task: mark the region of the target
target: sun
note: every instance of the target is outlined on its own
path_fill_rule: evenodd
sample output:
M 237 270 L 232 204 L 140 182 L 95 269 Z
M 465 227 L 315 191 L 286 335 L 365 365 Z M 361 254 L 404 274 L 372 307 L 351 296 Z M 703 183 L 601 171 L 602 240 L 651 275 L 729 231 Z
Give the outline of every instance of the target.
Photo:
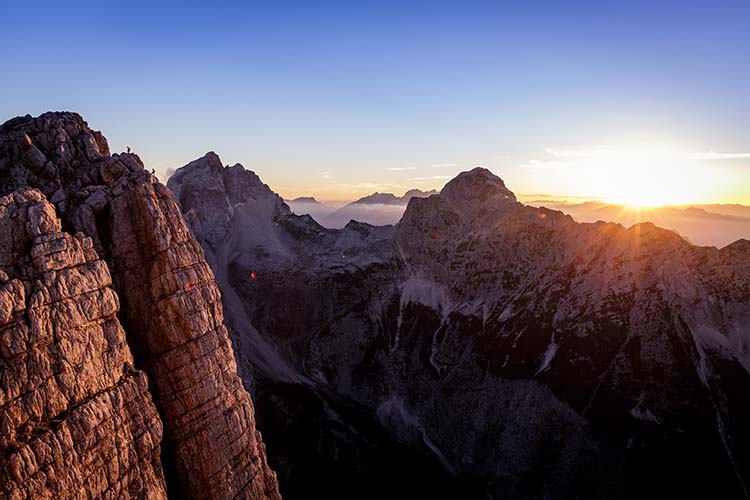
M 604 201 L 639 208 L 689 203 L 697 201 L 701 194 L 701 175 L 683 155 L 664 149 L 638 147 L 606 149 L 593 160 L 588 170 L 592 178 L 592 187 Z

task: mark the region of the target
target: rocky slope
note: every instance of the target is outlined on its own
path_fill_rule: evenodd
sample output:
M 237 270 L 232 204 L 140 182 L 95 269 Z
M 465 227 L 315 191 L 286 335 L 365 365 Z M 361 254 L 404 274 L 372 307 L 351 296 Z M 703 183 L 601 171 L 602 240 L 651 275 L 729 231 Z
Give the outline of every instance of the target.
M 36 188 L 53 203 L 64 229 L 90 237 L 94 251 L 105 261 L 121 307 L 118 315 L 134 358 L 134 365 L 148 375 L 148 385 L 165 432 L 161 443 L 161 461 L 169 495 L 196 498 L 279 498 L 275 475 L 266 464 L 264 448 L 255 426 L 253 405 L 236 372 L 234 356 L 223 321 L 220 294 L 201 249 L 188 230 L 170 192 L 145 170 L 138 156 L 129 154 L 110 155 L 105 137 L 90 129 L 80 116 L 72 113 L 47 113 L 37 118 L 19 117 L 0 126 L 0 193 L 5 194 L 27 186 Z M 64 474 L 80 476 L 84 483 L 96 481 L 95 468 L 71 466 Z M 123 496 L 142 497 L 146 491 L 132 488 Z M 94 487 L 82 490 L 80 496 L 97 497 Z M 65 310 L 58 312 L 59 321 L 65 320 Z M 64 445 L 78 446 L 69 439 Z M 49 363 L 44 357 L 34 362 Z M 41 490 L 52 488 L 49 482 Z
M 561 212 L 522 205 L 500 179 L 484 168 L 462 173 L 435 196 L 412 199 L 396 227 L 375 227 L 353 222 L 341 230 L 328 230 L 306 217 L 297 217 L 253 174 L 234 166 L 231 175 L 252 179 L 251 189 L 230 195 L 227 169 L 212 155 L 180 169 L 168 183 L 207 253 L 223 292 L 227 314 L 242 321 L 230 321 L 245 371 L 254 365 L 259 422 L 268 424 L 269 460 L 280 472 L 282 492 L 291 497 L 318 491 L 300 464 L 326 463 L 318 478 L 354 469 L 361 485 L 340 484 L 339 496 L 383 492 L 381 477 L 397 474 L 402 464 L 378 455 L 388 446 L 409 453 L 412 474 L 403 480 L 404 488 L 389 495 L 408 497 L 410 489 L 438 484 L 432 496 L 450 496 L 455 486 L 466 497 L 523 498 L 625 498 L 660 495 L 747 497 L 750 434 L 745 423 L 750 412 L 750 242 L 743 239 L 721 249 L 693 246 L 674 233 L 646 223 L 627 228 L 613 223 L 579 224 Z M 216 199 L 210 206 L 191 202 L 205 185 L 211 185 Z M 299 422 L 304 408 L 315 426 Z M 379 451 L 357 444 L 384 442 Z M 295 435 L 294 451 L 286 439 Z

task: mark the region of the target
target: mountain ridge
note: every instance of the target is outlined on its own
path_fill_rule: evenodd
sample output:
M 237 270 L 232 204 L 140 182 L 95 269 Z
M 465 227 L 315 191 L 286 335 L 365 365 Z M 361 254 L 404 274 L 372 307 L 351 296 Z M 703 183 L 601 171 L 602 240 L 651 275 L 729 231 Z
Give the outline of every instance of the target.
M 126 340 L 136 370 L 138 388 L 145 389 L 145 374 L 149 377 L 147 398 L 152 398 L 158 415 L 144 403 L 144 414 L 149 417 L 148 438 L 133 441 L 144 449 L 122 455 L 122 469 L 131 468 L 136 479 L 127 486 L 118 486 L 116 454 L 93 456 L 98 462 L 65 461 L 98 440 L 117 451 L 117 441 L 129 435 L 119 422 L 117 394 L 102 393 L 94 410 L 75 414 L 75 426 L 90 430 L 53 444 L 54 458 L 46 447 L 37 445 L 21 460 L 7 453 L 16 445 L 3 440 L 2 469 L 16 471 L 25 464 L 47 465 L 49 457 L 67 482 L 63 485 L 53 476 L 39 472 L 26 481 L 3 483 L 9 495 L 93 498 L 104 495 L 155 498 L 170 496 L 200 498 L 279 498 L 276 477 L 266 463 L 264 445 L 255 427 L 253 405 L 237 374 L 234 355 L 224 323 L 220 293 L 200 246 L 190 233 L 171 192 L 146 170 L 138 155 L 127 153 L 111 154 L 105 136 L 91 129 L 78 113 L 49 112 L 36 117 L 18 117 L 0 126 L 0 194 L 16 199 L 30 187 L 35 188 L 48 219 L 60 218 L 60 227 L 85 243 L 88 260 L 101 256 L 101 273 L 111 277 L 111 296 L 106 302 L 109 313 L 117 312 L 119 331 L 90 331 L 87 335 L 94 344 Z M 83 307 L 82 318 L 97 310 L 94 300 L 83 297 L 51 303 L 48 320 L 51 328 L 60 330 L 77 318 L 73 307 Z M 59 348 L 44 354 L 61 366 L 79 365 L 80 384 L 95 384 L 98 376 L 93 359 L 80 364 L 80 353 L 63 342 Z M 47 426 L 54 434 L 55 420 L 40 419 L 33 403 L 20 407 L 3 399 L 0 426 L 5 431 L 19 415 L 29 414 L 42 431 Z M 79 252 L 53 243 L 50 260 L 73 266 Z M 77 286 L 92 286 L 97 276 L 105 286 L 108 282 L 99 275 L 82 275 L 71 283 Z M 23 330 L 15 329 L 3 341 L 23 343 Z M 113 414 L 114 420 L 95 428 L 97 414 Z M 38 356 L 30 366 L 44 367 L 52 362 Z M 36 256 L 37 249 L 26 242 L 20 251 Z M 253 183 L 244 176 L 238 189 L 250 189 Z M 0 360 L 5 367 L 14 354 L 4 351 Z M 215 168 L 214 159 L 210 154 L 205 163 Z M 155 460 L 148 449 L 156 449 L 160 460 Z M 232 185 L 221 187 L 233 197 Z M 15 241 L 13 234 L 5 234 L 5 241 Z M 65 293 L 65 282 L 57 286 Z
M 388 436 L 442 463 L 444 476 L 431 472 L 432 477 L 479 481 L 492 497 L 536 498 L 551 490 L 560 495 L 608 496 L 617 491 L 626 497 L 645 493 L 645 484 L 652 484 L 651 494 L 676 488 L 685 494 L 719 488 L 728 496 L 744 497 L 748 456 L 743 421 L 750 403 L 739 388 L 748 382 L 750 257 L 742 241 L 721 249 L 693 246 L 675 233 L 649 224 L 579 223 L 560 211 L 522 205 L 495 174 L 482 169 L 458 175 L 440 194 L 410 200 L 402 219 L 393 227 L 353 223 L 340 230 L 322 228 L 311 220 L 280 212 L 266 222 L 273 236 L 252 246 L 217 240 L 203 246 L 230 256 L 216 272 L 228 276 L 221 288 L 235 295 L 254 332 L 299 380 L 291 384 L 325 407 L 356 403 L 376 418 Z M 272 405 L 266 392 L 256 387 L 260 419 L 276 418 L 277 432 L 305 435 L 296 419 L 280 410 L 294 404 L 294 396 L 277 397 Z M 325 456 L 325 449 L 346 447 L 353 437 L 338 437 L 317 448 L 311 444 L 295 451 L 313 461 Z M 361 457 L 360 468 L 369 482 L 389 469 L 387 464 Z M 283 490 L 302 480 L 294 463 L 278 465 Z M 271 463 L 279 464 L 280 436 L 268 436 Z M 530 458 L 544 456 L 551 441 L 561 450 L 544 466 Z M 359 432 L 375 432 L 357 418 L 346 422 Z M 700 475 L 712 477 L 711 486 L 681 478 Z M 276 376 L 258 370 L 254 375 L 272 386 Z M 512 408 L 523 408 L 524 424 L 515 424 Z M 336 425 L 324 413 L 318 416 L 324 429 Z M 532 484 L 517 481 L 529 474 L 538 479 Z M 289 293 L 298 298 L 296 306 L 288 306 Z M 427 469 L 427 457 L 412 464 Z M 349 484 L 341 496 L 355 492 Z M 332 472 L 316 469 L 321 478 Z M 246 227 L 236 219 L 236 231 Z M 258 278 L 244 279 L 252 270 Z

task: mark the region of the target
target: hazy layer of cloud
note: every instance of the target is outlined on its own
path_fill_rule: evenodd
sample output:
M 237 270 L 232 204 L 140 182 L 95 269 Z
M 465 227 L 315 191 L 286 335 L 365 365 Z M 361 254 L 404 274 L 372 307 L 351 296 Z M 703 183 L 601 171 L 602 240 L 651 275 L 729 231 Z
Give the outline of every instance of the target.
M 321 218 L 317 221 L 326 227 L 333 228 L 343 228 L 350 220 L 354 220 L 374 225 L 384 225 L 397 223 L 401 218 L 406 207 L 406 204 L 350 204 Z
M 747 236 L 750 225 L 750 207 L 741 205 L 700 204 L 694 205 L 667 206 L 640 210 L 630 209 L 621 205 L 592 201 L 581 203 L 556 202 L 552 200 L 527 201 L 528 204 L 560 210 L 570 215 L 580 222 L 610 221 L 620 223 L 627 227 L 640 222 L 651 222 L 660 227 L 674 230 L 695 244 L 722 247 Z
M 417 181 L 422 182 L 420 181 L 439 180 L 447 180 L 452 179 L 456 176 L 448 175 L 433 175 L 435 176 L 419 177 L 414 177 L 407 179 L 410 181 Z
M 695 160 L 721 160 L 744 159 L 750 158 L 750 152 L 718 152 L 711 150 L 704 152 L 691 152 L 685 153 L 664 151 L 653 148 L 644 148 L 641 153 L 645 155 L 651 154 L 658 157 L 662 157 L 674 159 Z M 620 154 L 623 152 L 628 153 L 629 149 L 622 149 L 603 146 L 601 147 L 585 149 L 565 149 L 545 148 L 546 153 L 557 158 L 562 158 L 583 159 L 607 157 Z M 639 150 L 635 150 L 637 155 Z
M 721 152 L 716 152 L 711 150 L 711 151 L 700 153 L 691 153 L 685 156 L 686 159 L 703 160 L 722 160 L 743 159 L 750 158 L 750 153 Z
M 522 166 L 527 168 L 538 169 L 556 169 L 569 167 L 577 165 L 575 164 L 577 163 L 570 161 L 548 160 L 544 160 L 532 159 Z
M 718 161 L 727 160 L 750 159 L 750 152 L 718 152 L 711 150 L 704 152 L 677 152 L 648 147 L 640 148 L 619 148 L 607 146 L 598 146 L 600 147 L 577 149 L 567 149 L 545 148 L 546 153 L 551 158 L 539 159 L 532 159 L 521 165 L 525 169 L 559 169 L 586 166 L 606 166 L 611 162 L 619 162 L 618 166 L 624 161 L 640 162 L 645 160 L 660 162 Z

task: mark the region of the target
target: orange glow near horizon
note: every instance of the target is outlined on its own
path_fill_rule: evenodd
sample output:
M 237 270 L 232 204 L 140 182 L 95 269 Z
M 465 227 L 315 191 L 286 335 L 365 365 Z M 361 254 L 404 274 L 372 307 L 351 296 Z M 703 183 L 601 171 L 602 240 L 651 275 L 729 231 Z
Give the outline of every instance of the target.
M 730 195 L 728 187 L 710 178 L 710 169 L 696 161 L 695 156 L 663 149 L 644 147 L 631 147 L 629 148 L 614 148 L 597 150 L 588 157 L 578 158 L 576 162 L 583 174 L 587 176 L 591 191 L 601 200 L 609 203 L 625 205 L 634 208 L 658 207 L 668 205 L 698 204 L 726 199 Z
M 374 172 L 367 182 L 348 174 L 325 172 L 325 178 L 313 178 L 301 185 L 284 179 L 270 184 L 277 187 L 287 200 L 299 196 L 315 196 L 319 201 L 338 206 L 375 192 L 389 192 L 399 196 L 409 189 L 439 190 L 461 171 L 469 170 L 475 166 L 484 166 L 503 179 L 520 200 L 534 201 L 545 198 L 567 202 L 598 201 L 637 208 L 718 203 L 750 204 L 750 153 L 718 153 L 708 149 L 661 146 L 622 145 L 579 149 L 546 149 L 545 158 L 537 160 L 517 160 L 509 157 L 494 163 L 451 164 L 450 168 L 441 169 L 438 176 L 428 167 L 411 167 L 407 170 L 387 169 L 380 173 Z
M 689 166 L 685 165 L 680 168 L 672 155 L 666 152 L 634 148 L 628 149 L 611 150 L 595 161 L 600 164 L 597 174 L 593 176 L 592 190 L 601 194 L 603 201 L 625 205 L 637 208 L 650 207 L 693 202 L 701 198 L 699 191 L 696 187 L 697 174 L 690 171 Z

